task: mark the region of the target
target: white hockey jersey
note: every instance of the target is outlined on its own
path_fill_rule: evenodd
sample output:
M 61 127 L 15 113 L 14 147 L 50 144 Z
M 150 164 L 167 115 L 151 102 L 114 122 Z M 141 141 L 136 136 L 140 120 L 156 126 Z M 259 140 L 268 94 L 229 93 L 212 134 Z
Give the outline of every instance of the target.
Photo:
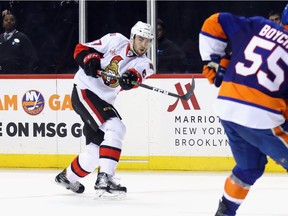
M 84 46 L 92 48 L 99 52 L 104 54 L 101 60 L 101 67 L 105 72 L 120 76 L 129 69 L 135 70 L 142 76 L 142 81 L 146 78 L 154 73 L 153 65 L 152 62 L 146 55 L 140 56 L 135 55 L 131 50 L 129 41 L 126 37 L 119 33 L 111 33 L 113 34 L 108 34 L 97 40 L 83 44 Z M 100 97 L 100 98 L 113 105 L 116 99 L 117 95 L 121 89 L 118 81 L 104 76 L 98 78 L 94 78 L 90 76 L 87 76 L 81 67 L 77 72 L 74 78 L 74 82 L 79 88 L 84 89 L 88 89 Z

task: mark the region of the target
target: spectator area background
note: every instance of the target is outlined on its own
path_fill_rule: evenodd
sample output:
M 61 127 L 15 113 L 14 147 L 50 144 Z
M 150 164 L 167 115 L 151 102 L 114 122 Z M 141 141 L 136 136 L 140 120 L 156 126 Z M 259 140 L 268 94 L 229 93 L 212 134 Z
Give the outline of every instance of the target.
M 78 1 L 15 1 L 11 4 L 7 1 L 0 1 L 0 8 L 1 12 L 6 9 L 12 9 L 18 18 L 18 29 L 27 35 L 31 40 L 38 54 L 40 61 L 40 67 L 38 72 L 42 74 L 74 73 L 79 69 L 73 59 L 73 51 L 75 46 L 79 40 L 79 6 Z M 203 21 L 210 15 L 216 12 L 225 11 L 245 16 L 262 16 L 266 17 L 270 10 L 282 11 L 287 2 L 283 1 L 162 1 L 156 1 L 156 17 L 160 17 L 166 24 L 167 28 L 167 37 L 181 47 L 186 54 L 188 71 L 190 73 L 200 73 L 202 68 L 198 47 L 198 35 Z M 146 21 L 146 1 L 95 1 L 89 0 L 87 3 L 87 41 L 97 38 L 109 32 L 120 32 L 128 38 L 130 34 L 130 27 L 139 20 Z

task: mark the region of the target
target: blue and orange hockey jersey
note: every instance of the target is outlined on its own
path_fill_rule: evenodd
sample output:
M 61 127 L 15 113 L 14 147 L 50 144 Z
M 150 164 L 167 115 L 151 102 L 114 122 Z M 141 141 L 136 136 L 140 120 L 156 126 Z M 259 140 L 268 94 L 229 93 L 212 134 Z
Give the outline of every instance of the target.
M 216 113 L 221 119 L 234 122 L 250 128 L 263 129 L 273 128 L 282 124 L 285 120 L 284 114 L 287 109 L 288 87 L 288 32 L 281 26 L 262 17 L 252 17 L 248 18 L 236 16 L 229 13 L 217 13 L 205 20 L 199 35 L 199 49 L 203 61 L 211 61 L 211 55 L 217 55 L 224 56 L 228 42 L 230 43 L 232 53 L 231 60 L 227 69 L 222 83 L 220 87 L 214 109 Z

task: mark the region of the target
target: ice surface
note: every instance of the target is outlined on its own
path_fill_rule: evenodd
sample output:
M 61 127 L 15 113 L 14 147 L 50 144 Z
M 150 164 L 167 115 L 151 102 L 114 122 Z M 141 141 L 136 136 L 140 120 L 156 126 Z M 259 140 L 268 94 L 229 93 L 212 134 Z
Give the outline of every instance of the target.
M 116 176 L 120 177 L 120 183 L 128 188 L 127 198 L 123 200 L 93 200 L 94 189 L 93 188 L 96 177 L 96 173 L 91 174 L 81 181 L 86 186 L 86 191 L 82 194 L 76 194 L 59 186 L 54 183 L 54 178 L 62 170 L 34 170 L 2 169 L 0 172 L 0 178 L 1 186 L 0 197 L 1 215 L 14 216 L 18 216 L 22 215 L 27 216 L 60 216 L 58 215 L 77 216 L 151 216 L 213 216 L 218 206 L 218 200 L 222 195 L 222 191 L 225 179 L 229 173 L 175 172 L 130 172 L 118 171 Z M 246 199 L 238 211 L 238 216 L 288 216 L 287 198 L 288 194 L 288 174 L 267 174 L 262 176 L 251 190 Z

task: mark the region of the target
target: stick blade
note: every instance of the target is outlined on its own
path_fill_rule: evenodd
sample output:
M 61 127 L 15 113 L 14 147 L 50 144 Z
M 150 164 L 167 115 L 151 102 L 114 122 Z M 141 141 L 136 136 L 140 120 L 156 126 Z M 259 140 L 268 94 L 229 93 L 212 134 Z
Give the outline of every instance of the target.
M 192 76 L 191 87 L 190 88 L 185 95 L 181 96 L 181 99 L 186 100 L 186 101 L 189 100 L 194 93 L 195 85 L 195 81 L 194 76 Z

